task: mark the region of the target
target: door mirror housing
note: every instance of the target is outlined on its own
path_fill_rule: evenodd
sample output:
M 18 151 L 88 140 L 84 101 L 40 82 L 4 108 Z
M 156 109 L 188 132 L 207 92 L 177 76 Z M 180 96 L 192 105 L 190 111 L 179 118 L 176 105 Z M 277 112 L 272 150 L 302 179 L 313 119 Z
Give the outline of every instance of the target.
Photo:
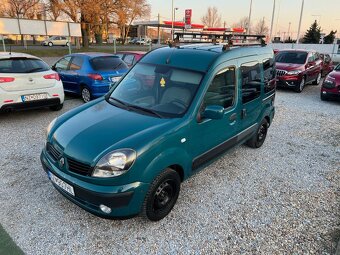
M 53 71 L 56 71 L 56 69 L 55 65 L 52 65 L 51 68 Z
M 203 119 L 204 118 L 211 119 L 222 119 L 224 115 L 224 108 L 222 106 L 216 105 L 210 105 L 206 107 L 202 114 Z

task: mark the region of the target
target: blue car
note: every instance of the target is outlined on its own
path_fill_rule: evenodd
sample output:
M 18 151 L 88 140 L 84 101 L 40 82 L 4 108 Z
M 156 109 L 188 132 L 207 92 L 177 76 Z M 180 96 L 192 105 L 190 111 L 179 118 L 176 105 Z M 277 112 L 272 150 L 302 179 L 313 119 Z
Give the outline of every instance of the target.
M 66 55 L 55 63 L 51 68 L 57 72 L 58 72 L 63 83 L 64 91 L 80 95 L 85 103 L 91 100 L 102 96 L 108 92 L 110 87 L 120 79 L 128 70 L 128 66 L 118 57 L 112 54 L 104 53 L 76 53 L 74 54 Z

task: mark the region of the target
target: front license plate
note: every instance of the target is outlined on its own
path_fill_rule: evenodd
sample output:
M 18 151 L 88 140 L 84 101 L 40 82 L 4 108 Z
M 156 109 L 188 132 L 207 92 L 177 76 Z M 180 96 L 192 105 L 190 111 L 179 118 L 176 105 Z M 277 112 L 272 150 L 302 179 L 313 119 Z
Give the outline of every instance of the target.
M 72 186 L 68 184 L 56 176 L 54 175 L 50 172 L 48 172 L 49 179 L 55 184 L 62 189 L 68 193 L 74 196 L 75 196 L 74 190 Z
M 21 96 L 22 102 L 25 102 L 38 100 L 47 99 L 47 94 L 45 93 L 39 93 L 41 94 L 37 94 L 25 95 Z

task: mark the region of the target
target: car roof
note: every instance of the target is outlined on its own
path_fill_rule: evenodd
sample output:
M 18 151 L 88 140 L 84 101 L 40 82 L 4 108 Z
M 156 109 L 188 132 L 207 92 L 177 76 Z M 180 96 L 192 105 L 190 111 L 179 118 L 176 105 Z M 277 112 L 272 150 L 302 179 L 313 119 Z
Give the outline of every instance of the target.
M 120 51 L 115 54 L 133 54 L 140 55 L 144 55 L 147 53 L 143 51 Z
M 168 65 L 179 68 L 193 70 L 202 72 L 206 72 L 217 59 L 222 58 L 216 62 L 228 61 L 226 60 L 250 56 L 254 56 L 264 54 L 270 54 L 274 56 L 272 48 L 268 47 L 255 46 L 247 47 L 231 47 L 230 50 L 223 50 L 223 44 L 192 44 L 194 45 L 189 45 L 174 47 L 165 47 L 154 50 L 147 54 L 141 59 L 140 63 L 144 63 L 164 65 Z
M 32 58 L 41 60 L 41 59 L 35 56 L 28 54 L 24 53 L 8 52 L 0 52 L 0 59 L 17 58 Z
M 317 52 L 314 50 L 300 49 L 284 49 L 279 51 L 280 52 L 307 52 L 305 53 L 313 52 Z
M 87 56 L 91 58 L 103 56 L 115 56 L 114 54 L 102 52 L 83 52 L 79 53 L 74 53 L 67 56 Z

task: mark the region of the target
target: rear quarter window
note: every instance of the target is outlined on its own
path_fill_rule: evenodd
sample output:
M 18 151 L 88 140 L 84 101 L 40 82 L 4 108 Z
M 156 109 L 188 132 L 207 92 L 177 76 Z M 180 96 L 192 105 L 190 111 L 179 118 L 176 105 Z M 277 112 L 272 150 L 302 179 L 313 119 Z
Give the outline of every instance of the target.
M 50 69 L 48 65 L 46 63 L 39 59 L 29 58 L 10 58 L 8 59 L 1 59 L 0 62 L 0 73 L 31 73 L 47 71 Z
M 102 71 L 119 70 L 126 69 L 128 68 L 126 64 L 118 57 L 114 56 L 103 56 L 99 57 L 96 57 L 89 60 L 90 64 L 95 71 Z

